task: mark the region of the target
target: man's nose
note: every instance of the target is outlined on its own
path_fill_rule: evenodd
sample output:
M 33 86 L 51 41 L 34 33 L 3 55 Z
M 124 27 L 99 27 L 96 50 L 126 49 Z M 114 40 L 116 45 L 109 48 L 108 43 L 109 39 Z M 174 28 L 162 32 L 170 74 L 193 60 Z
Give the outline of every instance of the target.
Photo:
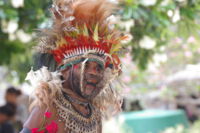
M 96 67 L 91 67 L 88 69 L 88 73 L 94 75 L 98 75 L 98 72 Z

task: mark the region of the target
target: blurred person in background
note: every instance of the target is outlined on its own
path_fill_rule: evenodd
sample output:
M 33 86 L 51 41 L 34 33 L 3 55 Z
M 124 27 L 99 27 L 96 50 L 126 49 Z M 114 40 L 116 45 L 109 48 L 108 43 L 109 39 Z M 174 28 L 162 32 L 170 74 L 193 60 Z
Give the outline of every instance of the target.
M 25 104 L 24 106 L 24 104 L 21 99 L 23 99 L 20 97 L 23 97 L 22 92 L 18 89 L 12 86 L 12 87 L 7 88 L 5 96 L 5 99 L 6 103 L 10 104 L 14 104 L 16 107 L 16 115 L 14 121 L 14 127 L 17 133 L 18 132 L 22 129 L 22 128 L 24 121 L 27 119 L 28 115 L 28 110 L 26 106 Z
M 7 88 L 5 96 L 6 103 L 11 103 L 15 105 L 17 105 L 17 100 L 21 94 L 22 94 L 20 90 L 19 90 L 14 87 L 10 87 L 8 88 Z
M 12 123 L 11 120 L 13 120 L 16 113 L 16 106 L 14 104 L 8 103 L 0 107 L 0 133 L 15 133 L 15 131 Z

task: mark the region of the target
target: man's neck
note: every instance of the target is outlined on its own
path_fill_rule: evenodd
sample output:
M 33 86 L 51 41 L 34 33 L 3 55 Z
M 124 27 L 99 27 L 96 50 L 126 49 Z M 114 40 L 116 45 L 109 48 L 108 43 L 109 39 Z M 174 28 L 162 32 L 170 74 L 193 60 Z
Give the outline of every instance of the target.
M 67 95 L 73 99 L 75 99 L 81 102 L 91 103 L 90 102 L 92 101 L 85 99 L 87 98 L 84 98 L 80 96 L 76 93 L 73 91 L 69 89 L 63 89 L 63 92 L 67 94 Z
M 85 115 L 89 115 L 91 112 L 91 108 L 89 107 L 89 103 L 90 103 L 92 102 L 88 100 L 83 98 L 74 92 L 68 89 L 63 90 L 64 93 L 69 96 L 68 98 L 70 97 L 70 99 L 68 99 L 74 107 L 78 112 L 80 112 Z

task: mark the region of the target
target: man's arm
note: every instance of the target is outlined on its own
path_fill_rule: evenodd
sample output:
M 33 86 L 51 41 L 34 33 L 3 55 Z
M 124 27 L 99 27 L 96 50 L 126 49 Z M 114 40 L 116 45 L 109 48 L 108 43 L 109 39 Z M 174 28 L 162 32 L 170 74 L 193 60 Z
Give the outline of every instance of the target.
M 23 128 L 21 132 L 19 133 L 31 133 L 31 130 L 27 128 Z
M 45 110 L 40 108 L 41 107 L 35 107 L 32 111 L 29 117 L 25 123 L 24 122 L 23 129 L 20 133 L 31 133 L 31 129 L 35 128 L 39 128 L 44 118 L 44 116 Z
M 100 120 L 98 128 L 98 132 L 97 130 L 98 133 L 102 133 L 102 120 Z

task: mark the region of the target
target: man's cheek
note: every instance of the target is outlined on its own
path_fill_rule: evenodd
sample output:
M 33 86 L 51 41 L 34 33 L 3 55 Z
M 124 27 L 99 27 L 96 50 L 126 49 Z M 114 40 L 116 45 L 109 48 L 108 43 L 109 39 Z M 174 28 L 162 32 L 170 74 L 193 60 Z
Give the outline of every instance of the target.
M 75 71 L 76 70 L 79 69 L 79 65 L 77 64 L 75 65 L 74 66 Z

